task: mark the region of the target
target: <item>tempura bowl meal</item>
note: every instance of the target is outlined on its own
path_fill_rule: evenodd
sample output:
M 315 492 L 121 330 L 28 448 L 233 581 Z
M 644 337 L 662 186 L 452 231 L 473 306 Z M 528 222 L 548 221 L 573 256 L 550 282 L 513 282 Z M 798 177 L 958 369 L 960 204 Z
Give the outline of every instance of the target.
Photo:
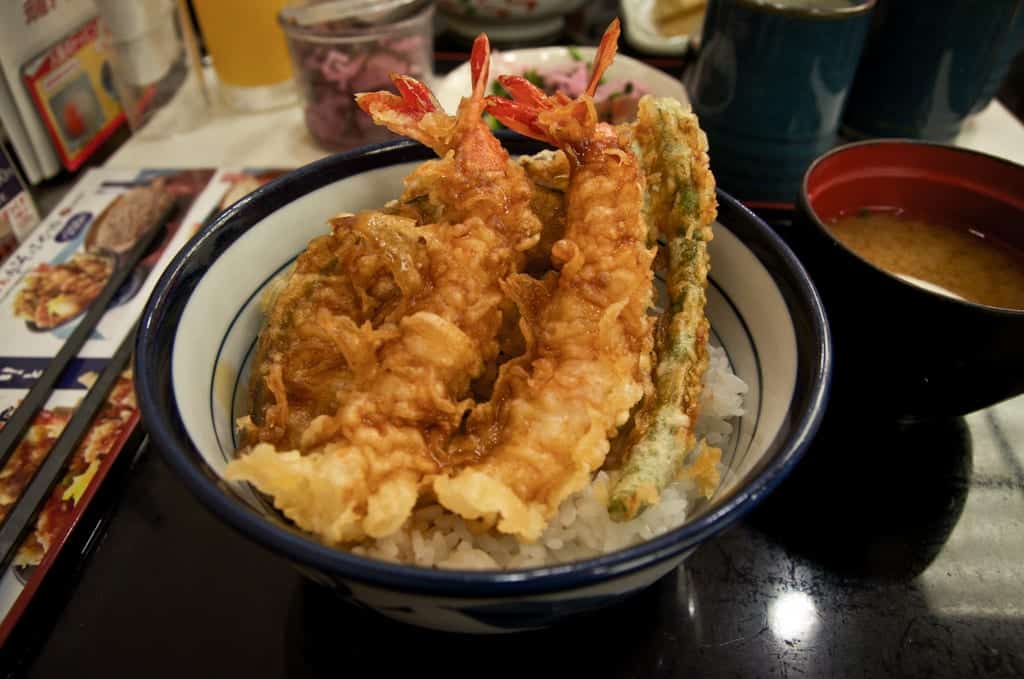
M 587 91 L 574 98 L 545 94 L 519 75 L 499 78 L 509 97 L 488 95 L 488 40 L 479 37 L 473 49 L 473 86 L 454 113 L 442 110 L 427 88 L 412 78 L 394 75 L 396 91 L 359 94 L 356 103 L 380 123 L 418 142 L 392 142 L 329 158 L 274 180 L 224 212 L 189 243 L 167 270 L 146 308 L 137 344 L 137 391 L 150 435 L 185 482 L 219 517 L 344 596 L 402 621 L 443 629 L 485 633 L 532 628 L 610 603 L 659 579 L 702 542 L 735 521 L 781 481 L 813 435 L 824 407 L 831 366 L 829 331 L 815 291 L 797 260 L 767 226 L 713 185 L 704 136 L 694 115 L 673 98 L 644 98 L 635 120 L 616 126 L 598 120 L 591 96 L 615 50 L 617 22 L 603 41 Z M 522 136 L 493 133 L 482 117 L 485 110 Z
M 1024 392 L 1024 212 L 1024 166 L 966 149 L 914 140 L 876 140 L 839 147 L 815 161 L 805 175 L 800 202 L 800 215 L 792 241 L 822 294 L 836 343 L 835 408 L 868 404 L 877 416 L 923 418 L 962 415 Z

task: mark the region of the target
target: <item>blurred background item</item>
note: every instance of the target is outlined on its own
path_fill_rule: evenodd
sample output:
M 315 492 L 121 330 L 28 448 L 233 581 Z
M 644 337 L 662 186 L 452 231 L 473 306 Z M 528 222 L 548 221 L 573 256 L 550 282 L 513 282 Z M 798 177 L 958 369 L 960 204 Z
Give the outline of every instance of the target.
M 652 17 L 657 30 L 664 36 L 690 35 L 701 28 L 706 6 L 706 0 L 654 0 L 652 11 Z
M 219 90 L 230 107 L 243 112 L 266 110 L 292 105 L 296 100 L 292 68 L 284 36 L 277 19 L 278 12 L 286 6 L 294 3 L 289 0 L 192 0 L 204 41 L 219 80 Z
M 697 60 L 688 74 L 688 92 L 710 143 L 712 169 L 721 188 L 744 201 L 794 202 L 798 194 L 802 175 L 812 160 L 835 145 L 839 122 L 862 49 L 876 0 L 709 0 Z
M 903 0 L 879 0 L 851 93 L 850 103 L 843 117 L 843 134 L 852 138 L 877 137 L 909 137 L 943 141 L 951 140 L 958 134 L 965 119 L 985 107 L 996 93 L 1014 57 L 1024 46 L 1024 0 L 934 0 L 924 8 Z
M 62 164 L 43 119 L 39 113 L 23 80 L 23 66 L 84 26 L 96 16 L 96 10 L 91 0 L 63 0 L 59 3 L 8 0 L 0 3 L 0 119 L 13 147 L 14 154 L 29 183 L 34 185 L 61 172 Z
M 11 253 L 20 241 L 24 239 L 38 223 L 39 217 L 36 207 L 11 159 L 4 148 L 0 144 L 0 264 Z
M 565 16 L 583 7 L 586 0 L 441 0 L 438 5 L 449 30 L 469 42 L 479 33 L 486 32 L 493 45 L 506 47 L 545 44 L 557 39 L 566 27 Z
M 579 10 L 565 16 L 564 44 L 569 45 L 597 45 L 612 19 L 619 18 L 624 21 L 620 11 L 620 0 L 593 0 L 584 4 Z
M 422 0 L 337 0 L 287 8 L 281 12 L 280 21 L 286 35 L 308 130 L 320 145 L 331 150 L 343 150 L 396 137 L 385 128 L 374 124 L 371 118 L 355 105 L 354 93 L 394 89 L 389 78 L 390 73 L 406 74 L 429 84 L 433 77 L 433 4 Z
M 619 4 L 628 42 L 644 53 L 670 55 L 684 53 L 689 45 L 699 37 L 707 6 L 707 0 L 620 0 Z
M 39 117 L 45 125 L 52 145 L 66 170 L 75 171 L 123 124 L 124 116 L 116 94 L 107 84 L 111 67 L 100 39 L 99 20 L 91 19 L 27 62 L 22 68 L 24 86 L 31 97 Z
M 209 107 L 199 66 L 195 35 L 183 0 L 150 0 L 146 2 L 126 3 L 119 0 L 95 0 L 103 25 L 103 42 L 112 67 L 111 78 L 104 77 L 104 89 L 115 88 L 133 134 L 148 138 L 158 138 L 192 130 L 202 124 L 209 115 Z

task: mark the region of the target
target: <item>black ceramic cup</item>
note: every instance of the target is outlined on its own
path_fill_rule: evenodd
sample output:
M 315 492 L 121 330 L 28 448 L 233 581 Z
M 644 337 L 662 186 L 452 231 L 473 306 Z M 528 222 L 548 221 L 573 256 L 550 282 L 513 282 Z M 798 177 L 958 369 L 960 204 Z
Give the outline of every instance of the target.
M 846 145 L 827 153 L 810 166 L 804 178 L 792 245 L 820 291 L 833 331 L 835 358 L 832 407 L 858 410 L 866 417 L 928 418 L 966 414 L 1024 392 L 1024 310 L 992 307 L 968 302 L 919 287 L 881 269 L 851 251 L 832 234 L 827 225 L 838 216 L 869 206 L 898 208 L 920 218 L 978 229 L 1024 253 L 1024 166 L 966 149 L 909 140 L 877 140 Z
M 1024 48 L 1024 0 L 932 0 L 926 3 L 903 0 L 879 0 L 842 121 L 842 133 L 849 138 L 887 137 L 909 137 L 945 141 L 955 137 L 968 116 L 981 110 L 994 96 L 1015 55 Z
M 814 159 L 835 145 L 840 118 L 853 78 L 876 0 L 710 0 L 706 11 L 698 57 L 686 80 L 693 107 L 708 137 L 712 169 L 720 187 L 743 201 L 795 202 L 804 171 Z

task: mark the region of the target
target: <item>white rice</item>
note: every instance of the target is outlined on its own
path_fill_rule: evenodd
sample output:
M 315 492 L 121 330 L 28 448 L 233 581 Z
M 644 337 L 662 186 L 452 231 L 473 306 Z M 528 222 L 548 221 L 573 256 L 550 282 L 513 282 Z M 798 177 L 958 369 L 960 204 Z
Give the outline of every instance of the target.
M 429 567 L 470 569 L 523 568 L 567 562 L 597 556 L 648 540 L 685 522 L 693 489 L 690 481 L 676 482 L 665 489 L 658 504 L 631 521 L 619 523 L 611 520 L 606 505 L 610 477 L 603 471 L 597 474 L 589 487 L 566 500 L 540 539 L 534 544 L 522 544 L 515 537 L 490 533 L 476 534 L 465 521 L 435 505 L 419 508 L 401 530 L 390 536 L 361 544 L 351 549 L 355 553 L 391 561 Z M 743 414 L 743 398 L 748 386 L 732 372 L 724 350 L 711 345 L 709 366 L 705 376 L 697 434 L 716 446 L 727 442 L 732 429 L 729 419 Z

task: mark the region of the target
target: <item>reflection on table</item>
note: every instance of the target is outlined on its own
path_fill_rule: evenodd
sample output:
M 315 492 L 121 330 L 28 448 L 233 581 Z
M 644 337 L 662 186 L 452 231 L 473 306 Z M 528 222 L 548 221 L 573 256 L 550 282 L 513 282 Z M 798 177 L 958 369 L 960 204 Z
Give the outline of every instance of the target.
M 547 631 L 500 637 L 457 637 L 406 627 L 343 603 L 217 521 L 190 496 L 152 449 L 144 451 L 110 520 L 109 530 L 69 596 L 18 641 L 42 645 L 28 676 L 94 675 L 134 676 L 142 666 L 150 677 L 179 677 L 199 669 L 208 676 L 303 677 L 413 672 L 433 664 L 450 676 L 520 676 L 541 674 L 650 677 L 803 675 L 808 676 L 966 676 L 980 671 L 1003 677 L 1022 671 L 1024 615 L 1019 585 L 1024 579 L 1024 450 L 1024 400 L 1024 396 L 972 415 L 921 429 L 865 426 L 839 453 L 820 444 L 766 505 L 696 552 L 680 569 L 622 605 Z

